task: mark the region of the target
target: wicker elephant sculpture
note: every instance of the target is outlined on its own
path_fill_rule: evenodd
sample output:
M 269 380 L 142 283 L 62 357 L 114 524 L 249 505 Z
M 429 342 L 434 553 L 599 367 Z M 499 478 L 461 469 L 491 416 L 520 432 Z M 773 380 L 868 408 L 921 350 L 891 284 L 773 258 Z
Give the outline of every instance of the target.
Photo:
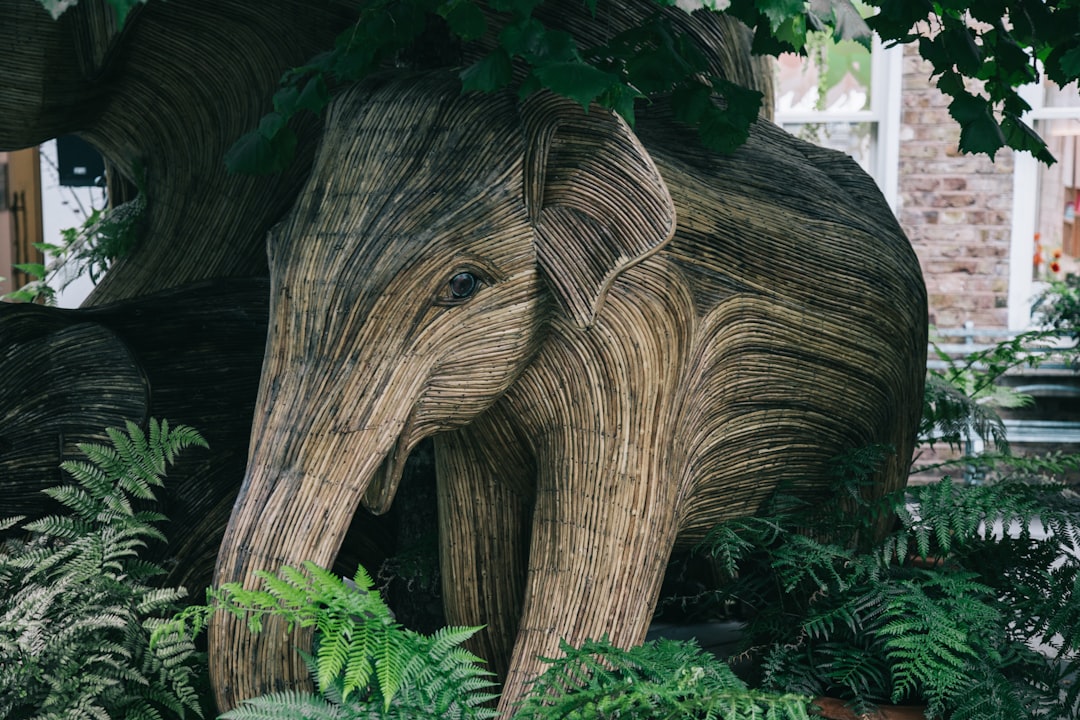
M 256 410 L 247 474 L 219 554 L 215 581 L 253 583 L 253 572 L 309 560 L 329 566 L 359 505 L 381 512 L 391 503 L 405 457 L 421 438 L 436 435 L 441 563 L 448 621 L 486 627 L 475 648 L 505 681 L 500 708 L 505 715 L 559 644 L 603 635 L 624 646 L 643 640 L 672 547 L 699 539 L 718 521 L 752 513 L 780 483 L 819 492 L 830 460 L 845 449 L 886 442 L 898 451 L 877 478 L 882 489 L 903 484 L 921 404 L 927 329 L 924 283 L 913 251 L 872 181 L 848 157 L 801 142 L 763 120 L 733 156 L 714 156 L 687 139 L 693 134 L 667 116 L 641 114 L 634 132 L 613 113 L 542 95 L 519 104 L 513 95 L 464 95 L 451 74 L 401 74 L 374 77 L 334 101 L 313 173 L 295 207 L 267 240 L 272 274 L 271 324 Z M 241 621 L 222 617 L 210 629 L 211 676 L 221 708 L 307 676 L 286 632 L 249 634 Z

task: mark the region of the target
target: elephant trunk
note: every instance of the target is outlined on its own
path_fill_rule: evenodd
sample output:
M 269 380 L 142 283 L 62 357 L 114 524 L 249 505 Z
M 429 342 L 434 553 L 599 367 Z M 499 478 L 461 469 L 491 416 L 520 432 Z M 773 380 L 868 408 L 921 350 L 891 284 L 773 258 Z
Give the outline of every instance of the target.
M 396 454 L 406 420 L 374 420 L 376 413 L 363 413 L 369 420 L 350 424 L 357 429 L 334 426 L 321 430 L 289 416 L 289 408 L 303 408 L 318 418 L 320 411 L 308 405 L 277 402 L 266 423 L 256 423 L 247 473 L 220 549 L 214 584 L 237 582 L 248 588 L 257 587 L 256 571 L 277 574 L 283 565 L 298 566 L 307 560 L 323 567 L 331 567 L 363 496 L 387 458 Z M 222 614 L 215 617 L 209 628 L 210 674 L 218 707 L 224 712 L 247 698 L 307 684 L 308 672 L 295 648 L 304 644 L 298 632 L 286 632 L 285 623 L 271 618 L 258 635 L 250 633 L 244 620 Z

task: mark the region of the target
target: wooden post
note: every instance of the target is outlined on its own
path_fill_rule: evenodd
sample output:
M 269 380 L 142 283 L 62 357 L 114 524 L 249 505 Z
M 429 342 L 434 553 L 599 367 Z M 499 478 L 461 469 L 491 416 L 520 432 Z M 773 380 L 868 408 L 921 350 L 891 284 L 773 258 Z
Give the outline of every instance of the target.
M 0 277 L 5 278 L 0 283 L 0 295 L 18 289 L 33 279 L 30 275 L 13 267 L 21 263 L 44 263 L 44 255 L 34 244 L 44 242 L 43 229 L 40 163 L 40 155 L 37 147 L 0 154 L 0 175 L 6 175 L 0 186 L 3 191 L 3 197 L 0 201 Z

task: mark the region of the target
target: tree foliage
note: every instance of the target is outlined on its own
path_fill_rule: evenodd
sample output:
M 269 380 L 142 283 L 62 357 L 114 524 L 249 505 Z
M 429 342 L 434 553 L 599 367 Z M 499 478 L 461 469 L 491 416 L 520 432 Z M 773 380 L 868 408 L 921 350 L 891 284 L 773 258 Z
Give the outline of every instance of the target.
M 545 88 L 588 106 L 594 102 L 617 111 L 633 124 L 635 104 L 660 99 L 669 103 L 678 117 L 697 129 L 704 145 L 724 153 L 739 147 L 760 106 L 762 96 L 709 73 L 697 40 L 675 32 L 660 14 L 596 47 L 581 47 L 570 34 L 546 27 L 534 14 L 544 0 L 367 0 L 358 4 L 357 21 L 337 38 L 334 47 L 284 74 L 270 113 L 232 147 L 225 161 L 235 172 L 277 172 L 290 162 L 297 140 L 289 121 L 301 112 L 322 113 L 335 87 L 357 80 L 392 61 L 421 38 L 433 17 L 440 17 L 450 38 L 463 43 L 474 42 L 488 33 L 490 16 L 503 22 L 495 48 L 460 72 L 464 90 L 492 91 L 514 84 L 522 97 Z M 1045 77 L 1063 86 L 1080 78 L 1080 4 L 1073 0 L 864 0 L 874 12 L 865 22 L 850 0 L 657 0 L 656 5 L 731 14 L 754 31 L 754 53 L 773 55 L 788 52 L 805 53 L 808 33 L 820 32 L 869 44 L 870 28 L 887 43 L 917 43 L 920 55 L 931 63 L 938 88 L 952 99 L 948 109 L 961 128 L 960 150 L 992 156 L 1003 146 L 1030 152 L 1044 162 L 1054 162 L 1043 141 L 1021 117 L 1030 107 L 1016 89 Z M 142 0 L 110 0 L 122 22 Z M 78 0 L 40 0 L 56 17 Z M 598 0 L 582 0 L 595 13 Z

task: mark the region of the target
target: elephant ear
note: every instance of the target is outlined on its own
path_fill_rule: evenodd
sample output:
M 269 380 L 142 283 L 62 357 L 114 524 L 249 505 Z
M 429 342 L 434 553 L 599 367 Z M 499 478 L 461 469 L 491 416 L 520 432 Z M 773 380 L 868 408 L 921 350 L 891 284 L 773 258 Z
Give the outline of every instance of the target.
M 579 327 L 591 326 L 613 281 L 620 273 L 662 248 L 674 233 L 676 217 L 672 199 L 652 159 L 625 122 L 613 112 L 595 106 L 588 112 L 569 100 L 545 93 L 531 97 L 523 106 L 526 136 L 525 173 L 525 198 L 535 231 L 538 261 L 560 306 Z

